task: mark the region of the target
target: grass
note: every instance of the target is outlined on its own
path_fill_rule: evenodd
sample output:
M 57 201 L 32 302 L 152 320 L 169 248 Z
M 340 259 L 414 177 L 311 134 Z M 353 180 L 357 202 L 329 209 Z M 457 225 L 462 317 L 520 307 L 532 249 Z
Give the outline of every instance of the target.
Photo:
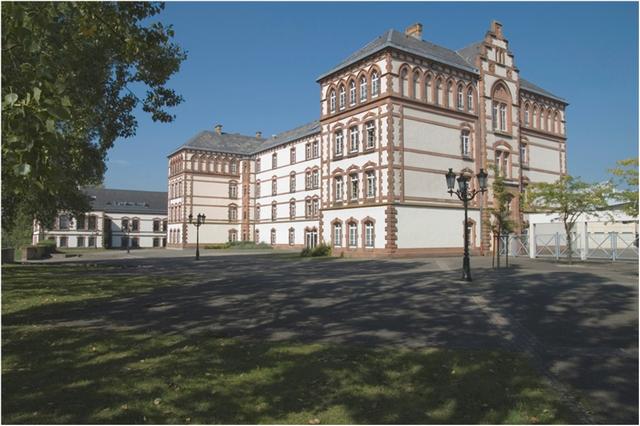
M 151 291 L 157 286 L 178 283 L 146 276 L 142 272 L 99 266 L 88 267 L 70 266 L 15 266 L 3 269 L 2 312 L 3 318 L 2 349 L 2 411 L 4 423 L 338 423 L 570 423 L 576 420 L 552 390 L 547 388 L 522 355 L 498 351 L 469 351 L 446 349 L 407 350 L 390 347 L 369 347 L 288 342 L 265 342 L 223 337 L 206 333 L 193 334 L 127 330 L 118 331 L 80 327 L 56 327 L 30 321 L 31 315 L 80 303 Z

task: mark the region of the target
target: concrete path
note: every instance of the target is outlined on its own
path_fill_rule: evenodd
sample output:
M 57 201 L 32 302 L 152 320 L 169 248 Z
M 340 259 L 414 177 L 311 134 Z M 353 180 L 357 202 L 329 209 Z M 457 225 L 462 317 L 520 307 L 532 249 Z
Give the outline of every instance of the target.
M 120 267 L 113 275 L 142 274 L 175 279 L 175 286 L 159 288 L 148 294 L 91 303 L 80 306 L 69 305 L 53 314 L 23 312 L 3 317 L 4 326 L 26 321 L 74 326 L 150 329 L 171 332 L 194 332 L 209 330 L 220 336 L 277 340 L 315 341 L 412 347 L 500 348 L 528 353 L 541 373 L 584 415 L 584 423 L 638 423 L 638 263 L 559 265 L 551 262 L 515 259 L 511 268 L 495 271 L 487 258 L 472 258 L 474 283 L 460 282 L 460 258 L 389 260 L 294 259 L 292 254 L 208 252 L 203 261 L 195 262 L 188 253 L 163 250 L 161 256 L 129 257 L 114 259 L 85 258 L 81 260 L 116 265 Z

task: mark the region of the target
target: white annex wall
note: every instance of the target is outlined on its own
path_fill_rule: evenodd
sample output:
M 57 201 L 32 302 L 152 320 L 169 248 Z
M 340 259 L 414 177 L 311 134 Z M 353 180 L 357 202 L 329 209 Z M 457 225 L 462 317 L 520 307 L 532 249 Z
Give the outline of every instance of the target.
M 463 209 L 399 206 L 397 210 L 398 229 L 397 244 L 399 249 L 408 248 L 421 248 L 425 247 L 436 248 L 463 247 L 463 231 L 464 213 Z M 469 210 L 469 218 L 476 222 L 476 242 L 480 242 L 480 215 L 478 210 Z

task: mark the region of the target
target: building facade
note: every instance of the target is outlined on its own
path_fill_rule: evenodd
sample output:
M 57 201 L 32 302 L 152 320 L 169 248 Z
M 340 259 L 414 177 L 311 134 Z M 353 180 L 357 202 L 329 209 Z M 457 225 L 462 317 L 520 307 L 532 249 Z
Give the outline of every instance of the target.
M 200 231 L 201 242 L 251 240 L 283 247 L 313 246 L 321 242 L 332 245 L 335 254 L 374 256 L 459 253 L 462 247 L 464 219 L 461 202 L 447 195 L 444 175 L 449 168 L 474 176 L 482 167 L 490 173 L 490 185 L 494 166 L 505 178 L 512 196 L 511 213 L 521 226 L 526 219 L 520 210 L 520 194 L 530 182 L 553 181 L 566 172 L 565 100 L 521 78 L 500 23 L 493 21 L 483 40 L 456 52 L 422 40 L 422 25 L 415 24 L 402 33 L 391 29 L 318 78 L 321 110 L 319 120 L 269 138 L 225 133 L 219 125 L 212 131 L 201 132 L 169 155 L 169 247 L 184 247 L 194 245 L 195 228 L 187 217 L 203 213 L 208 218 Z M 471 247 L 477 252 L 488 249 L 490 242 L 487 207 L 493 206 L 491 190 L 470 203 L 469 222 Z
M 90 198 L 92 209 L 85 215 L 74 217 L 69 212 L 61 212 L 55 220 L 53 229 L 45 229 L 37 222 L 34 226 L 33 241 L 34 245 L 43 240 L 55 240 L 57 247 L 66 248 L 140 248 L 165 247 L 167 230 L 167 192 L 140 191 L 96 188 L 87 188 L 82 191 Z

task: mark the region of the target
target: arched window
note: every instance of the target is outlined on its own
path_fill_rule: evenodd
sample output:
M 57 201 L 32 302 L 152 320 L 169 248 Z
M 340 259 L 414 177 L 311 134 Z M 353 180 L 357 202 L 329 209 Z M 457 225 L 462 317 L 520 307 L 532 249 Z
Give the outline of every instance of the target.
M 232 182 L 229 183 L 229 198 L 234 199 L 238 198 L 237 197 L 237 183 L 232 181 Z
M 272 178 L 272 194 L 273 196 L 277 195 L 277 178 L 278 177 L 274 176 Z
M 534 106 L 532 114 L 531 128 L 532 127 L 536 128 L 537 126 L 537 117 L 538 115 L 537 106 Z
M 350 222 L 348 225 L 348 243 L 349 247 L 357 247 L 357 224 L 354 222 Z
M 412 91 L 411 95 L 413 99 L 418 99 L 419 97 L 419 90 L 420 84 L 419 86 L 420 75 L 419 71 L 415 70 L 413 74 L 412 83 Z
M 256 196 L 258 199 L 261 195 L 261 183 L 258 179 L 258 181 L 256 181 Z
M 352 126 L 350 129 L 350 141 L 349 152 L 357 152 L 359 149 L 359 134 L 357 126 Z
M 379 77 L 377 71 L 373 71 L 371 78 L 372 90 L 371 88 L 372 93 L 372 97 L 378 96 L 379 92 Z
M 463 86 L 461 85 L 459 85 L 457 89 L 457 107 L 459 110 L 463 110 L 464 108 L 464 97 Z
M 424 85 L 423 100 L 426 102 L 432 102 L 431 83 L 431 75 L 427 74 L 424 79 Z
M 312 188 L 316 189 L 319 188 L 319 169 L 318 171 L 317 169 L 312 171 Z
M 446 106 L 451 108 L 452 106 L 453 108 L 453 85 L 451 81 L 450 80 L 447 84 L 446 102 Z
M 554 123 L 553 128 L 553 132 L 556 133 L 560 133 L 560 126 L 559 117 L 559 113 L 556 111 L 554 115 L 554 119 L 553 121 Z
M 467 110 L 469 111 L 473 111 L 474 107 L 474 101 L 473 90 L 470 86 L 467 91 Z
M 408 73 L 407 68 L 403 68 L 401 71 L 400 76 L 400 92 L 402 96 L 408 96 Z
M 355 105 L 356 101 L 356 84 L 352 79 L 349 84 L 349 104 L 351 105 Z
M 291 200 L 289 204 L 289 213 L 290 219 L 295 219 L 296 213 L 296 204 L 295 200 Z
M 367 89 L 367 80 L 365 76 L 362 76 L 360 80 L 360 101 L 362 102 L 366 101 L 368 96 Z
M 523 142 L 523 143 L 520 144 L 520 163 L 524 165 L 529 163 L 528 162 L 527 149 L 527 144 Z
M 272 167 L 273 169 L 277 168 L 277 163 L 278 165 L 277 158 L 277 154 L 275 151 L 272 155 Z
M 259 229 L 255 229 L 254 235 L 254 239 L 255 243 L 260 243 L 260 233 Z
M 498 82 L 493 88 L 492 93 L 492 118 L 493 130 L 505 131 L 510 131 L 511 123 L 510 104 L 511 106 L 511 96 L 506 86 L 502 82 Z
M 270 237 L 270 241 L 271 245 L 275 245 L 276 243 L 276 231 L 273 227 L 271 230 Z
M 552 131 L 551 126 L 551 109 L 547 110 L 545 121 L 546 119 L 545 130 L 549 132 L 551 132 Z
M 230 221 L 236 221 L 237 219 L 237 207 L 234 205 L 230 205 L 228 211 L 228 217 Z
M 369 221 L 365 221 L 367 222 L 364 222 L 364 246 L 367 248 L 373 248 L 374 246 L 374 226 L 373 222 Z
M 340 222 L 335 222 L 333 226 L 333 245 L 337 247 L 341 247 L 342 245 L 343 234 L 342 227 L 342 223 Z
M 529 126 L 529 119 L 530 121 L 529 112 L 529 105 L 525 103 L 523 117 L 523 121 L 525 126 Z
M 329 109 L 332 113 L 336 111 L 336 95 L 335 90 L 332 89 L 330 92 L 329 100 L 330 98 L 329 105 Z
M 277 205 L 275 201 L 273 201 L 271 207 L 271 220 L 274 221 L 277 219 Z
M 296 191 L 296 174 L 293 170 L 290 174 L 290 192 L 292 193 Z
M 289 245 L 294 245 L 295 243 L 295 230 L 292 226 L 289 230 L 288 235 Z
M 466 130 L 462 130 L 461 135 L 461 152 L 464 157 L 470 157 L 471 155 L 471 150 L 470 131 L 465 129 Z
M 259 221 L 261 217 L 261 208 L 260 204 L 257 204 L 255 208 L 255 217 L 256 221 Z
M 346 93 L 345 88 L 343 85 L 340 85 L 339 92 L 339 109 L 341 110 L 345 108 L 346 97 Z
M 441 105 L 442 99 L 442 82 L 440 78 L 439 77 L 436 81 L 434 91 L 434 103 L 437 105 Z
M 335 189 L 334 196 L 336 202 L 342 202 L 344 198 L 344 184 L 343 177 L 341 176 L 336 176 L 334 180 Z
M 344 146 L 343 134 L 342 130 L 339 130 L 335 132 L 335 148 L 334 152 L 335 156 L 340 156 L 343 154 Z
M 509 156 L 510 156 L 509 152 L 505 147 L 500 147 L 495 150 L 495 163 L 499 173 L 506 178 L 510 178 L 511 173 L 510 168 L 510 160 Z

